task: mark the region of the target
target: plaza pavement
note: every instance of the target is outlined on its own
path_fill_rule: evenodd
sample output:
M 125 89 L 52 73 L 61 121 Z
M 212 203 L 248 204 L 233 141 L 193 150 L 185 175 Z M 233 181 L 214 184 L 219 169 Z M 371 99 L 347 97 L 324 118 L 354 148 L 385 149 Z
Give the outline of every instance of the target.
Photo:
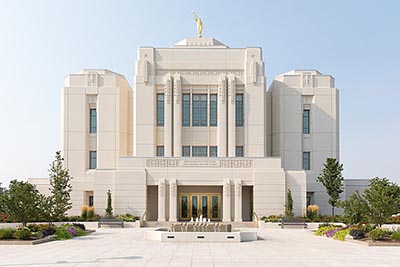
M 271 266 L 288 267 L 292 266 L 301 267 L 306 266 L 325 267 L 338 266 L 343 267 L 350 266 L 354 267 L 367 266 L 381 267 L 400 266 L 400 247 L 368 247 L 348 242 L 342 242 L 322 237 L 317 237 L 305 230 L 291 229 L 284 230 L 278 229 L 257 229 L 260 240 L 252 242 L 240 243 L 166 243 L 144 240 L 144 232 L 150 229 L 97 229 L 96 233 L 66 241 L 58 241 L 32 246 L 0 245 L 0 266 L 90 266 L 241 266 Z

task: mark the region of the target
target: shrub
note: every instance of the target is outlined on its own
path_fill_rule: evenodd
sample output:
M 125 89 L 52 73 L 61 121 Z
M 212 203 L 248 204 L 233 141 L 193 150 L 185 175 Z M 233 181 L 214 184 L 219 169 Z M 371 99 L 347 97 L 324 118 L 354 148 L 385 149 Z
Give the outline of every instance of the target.
M 116 218 L 125 222 L 134 222 L 136 221 L 136 217 L 134 215 L 128 214 L 122 214 L 124 215 L 119 215 L 115 216 L 118 217 Z
M 75 228 L 79 228 L 84 231 L 86 230 L 86 229 L 85 225 L 81 223 L 74 223 L 72 224 Z
M 324 224 L 320 225 L 315 233 L 315 235 L 319 236 L 323 236 L 327 231 L 333 230 L 339 228 L 340 228 L 340 226 L 328 224 Z
M 0 229 L 0 240 L 5 239 L 13 239 L 13 236 L 15 232 L 15 230 L 11 228 L 3 228 L 5 229 Z
M 75 231 L 76 229 L 77 236 L 86 236 L 87 234 L 85 231 L 78 227 L 74 227 Z
M 35 224 L 30 224 L 26 226 L 30 229 L 31 232 L 38 232 L 39 230 L 39 225 Z
M 55 228 L 56 239 L 59 240 L 64 240 L 71 239 L 73 237 L 71 233 L 67 229 L 63 228 L 57 228 L 56 230 Z
M 81 216 L 83 220 L 87 220 L 88 216 L 88 211 L 89 207 L 87 205 L 83 205 L 81 208 Z
M 334 236 L 335 234 L 340 231 L 344 229 L 340 228 L 334 228 L 336 229 L 332 229 L 325 232 L 324 235 L 329 238 L 335 237 Z
M 269 216 L 264 216 L 260 219 L 263 220 L 266 222 L 280 222 L 282 219 L 282 215 L 271 215 Z
M 316 217 L 317 219 L 319 207 L 316 205 L 309 205 L 307 208 L 307 216 L 310 220 L 314 220 Z
M 396 232 L 398 231 L 394 232 L 390 235 L 391 240 L 400 240 L 400 232 Z
M 346 236 L 349 235 L 350 230 L 348 229 L 342 229 L 344 230 L 340 230 L 335 233 L 333 237 L 334 239 L 342 241 L 345 241 Z
M 353 237 L 353 239 L 360 239 L 365 238 L 365 232 L 363 230 L 359 229 L 351 229 L 349 233 L 349 235 Z
M 67 229 L 71 234 L 73 237 L 77 236 L 77 231 L 72 227 L 68 227 Z
M 380 228 L 378 228 L 371 230 L 368 234 L 368 235 L 372 240 L 377 241 L 375 240 L 380 240 L 384 239 L 387 232 L 384 230 Z
M 16 232 L 15 233 L 15 237 L 18 239 L 26 240 L 30 238 L 32 234 L 29 228 L 25 227 L 20 227 L 22 228 L 17 228 Z
M 41 230 L 41 236 L 42 238 L 52 235 L 54 235 L 56 231 L 55 228 L 51 227 L 47 227 L 49 228 L 45 228 Z
M 92 221 L 94 216 L 94 207 L 88 207 L 87 215 L 87 219 L 90 221 Z

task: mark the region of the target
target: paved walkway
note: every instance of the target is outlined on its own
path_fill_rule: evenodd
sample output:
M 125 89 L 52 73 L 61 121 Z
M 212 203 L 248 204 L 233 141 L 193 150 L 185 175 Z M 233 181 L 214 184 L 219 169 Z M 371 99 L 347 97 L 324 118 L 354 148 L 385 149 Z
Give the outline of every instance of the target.
M 316 237 L 304 230 L 289 229 L 285 230 L 277 229 L 257 229 L 262 240 L 244 243 L 163 243 L 156 241 L 148 241 L 143 239 L 145 229 L 100 229 L 92 235 L 65 241 L 58 241 L 32 246 L 22 246 L 4 245 L 0 246 L 0 266 L 139 266 L 271 266 L 288 267 L 292 266 L 301 267 L 305 266 L 326 267 L 336 266 L 341 267 L 350 266 L 354 267 L 369 266 L 379 267 L 400 266 L 400 247 L 367 247 L 352 243 L 333 240 L 322 237 Z

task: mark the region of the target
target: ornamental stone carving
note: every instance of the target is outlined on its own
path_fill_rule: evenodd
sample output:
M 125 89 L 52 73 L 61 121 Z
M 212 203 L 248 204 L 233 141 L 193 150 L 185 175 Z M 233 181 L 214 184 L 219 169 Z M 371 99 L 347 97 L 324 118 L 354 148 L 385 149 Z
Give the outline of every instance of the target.
M 313 77 L 311 73 L 304 73 L 303 76 L 303 87 L 308 87 L 306 88 L 313 87 Z
M 250 66 L 250 70 L 251 82 L 254 86 L 255 85 L 257 81 L 257 62 L 253 59 L 251 62 Z
M 156 75 L 161 76 L 163 76 L 169 73 L 174 74 L 186 75 L 207 76 L 218 76 L 222 74 L 227 75 L 231 74 L 237 76 L 244 76 L 244 70 L 181 70 L 169 69 L 165 69 L 163 70 L 158 70 L 156 71 Z
M 163 179 L 159 181 L 158 189 L 158 193 L 160 198 L 164 198 L 165 196 L 165 180 Z
M 172 89 L 172 81 L 171 76 L 172 75 L 168 74 L 164 77 L 164 98 L 167 104 L 169 104 L 171 103 Z
M 150 65 L 148 60 L 143 60 L 142 67 L 142 71 L 143 81 L 146 85 L 148 83 L 149 79 L 149 65 Z
M 98 74 L 96 73 L 91 73 L 87 74 L 87 86 L 92 86 L 97 87 L 98 81 Z
M 175 179 L 173 180 L 171 180 L 170 183 L 170 193 L 171 197 L 176 197 L 177 193 L 177 184 Z
M 219 83 L 218 88 L 218 92 L 220 100 L 221 98 L 221 103 L 225 103 L 226 93 L 226 76 L 224 75 L 220 75 Z
M 175 103 L 178 104 L 180 103 L 181 95 L 182 95 L 181 82 L 180 76 L 179 74 L 174 76 L 174 93 Z
M 242 195 L 242 185 L 241 181 L 236 181 L 235 186 L 235 194 L 237 198 L 241 197 Z
M 223 187 L 224 193 L 223 191 L 224 197 L 229 198 L 230 196 L 230 182 L 229 180 L 225 180 L 224 183 Z
M 231 104 L 233 104 L 235 103 L 236 87 L 236 82 L 234 74 L 229 77 L 228 90 L 229 98 L 231 102 Z
M 147 159 L 145 163 L 147 168 L 170 167 L 193 168 L 195 167 L 200 168 L 202 167 L 207 168 L 253 168 L 253 160 L 228 159 L 220 159 L 222 160 L 214 159 Z

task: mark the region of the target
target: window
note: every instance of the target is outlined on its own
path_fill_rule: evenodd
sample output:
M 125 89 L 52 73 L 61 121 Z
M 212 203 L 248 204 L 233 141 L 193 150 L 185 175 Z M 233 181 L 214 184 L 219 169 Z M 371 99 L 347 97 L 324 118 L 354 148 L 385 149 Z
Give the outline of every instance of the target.
M 183 146 L 182 149 L 182 156 L 185 157 L 190 157 L 190 146 Z
M 210 126 L 217 126 L 217 95 L 215 94 L 211 94 L 210 97 Z
M 307 192 L 306 197 L 306 203 L 307 203 L 306 207 L 310 206 L 308 205 L 313 205 L 314 203 L 314 192 Z
M 182 125 L 185 126 L 190 126 L 190 94 L 183 94 L 182 97 L 183 97 L 182 114 Z
M 157 126 L 164 126 L 164 94 L 157 94 Z
M 94 107 L 93 109 L 90 109 L 90 133 L 96 133 L 97 131 L 97 111 Z
M 205 94 L 193 94 L 192 96 L 193 100 L 192 111 L 192 126 L 207 126 L 207 95 Z
M 243 146 L 236 146 L 235 156 L 238 157 L 243 157 Z
M 210 146 L 209 151 L 209 156 L 212 157 L 217 157 L 217 146 Z
M 304 110 L 303 111 L 303 134 L 310 134 L 310 110 L 306 109 Z
M 88 203 L 90 207 L 94 206 L 94 196 L 89 196 L 89 200 Z
M 310 152 L 303 152 L 303 169 L 306 170 L 310 170 Z
M 96 169 L 97 167 L 97 151 L 90 151 L 89 154 L 90 158 L 89 165 L 89 169 Z
M 207 157 L 207 146 L 192 146 L 192 156 L 195 157 Z
M 157 146 L 157 156 L 160 157 L 164 157 L 164 146 Z
M 243 94 L 236 94 L 236 127 L 243 127 Z

